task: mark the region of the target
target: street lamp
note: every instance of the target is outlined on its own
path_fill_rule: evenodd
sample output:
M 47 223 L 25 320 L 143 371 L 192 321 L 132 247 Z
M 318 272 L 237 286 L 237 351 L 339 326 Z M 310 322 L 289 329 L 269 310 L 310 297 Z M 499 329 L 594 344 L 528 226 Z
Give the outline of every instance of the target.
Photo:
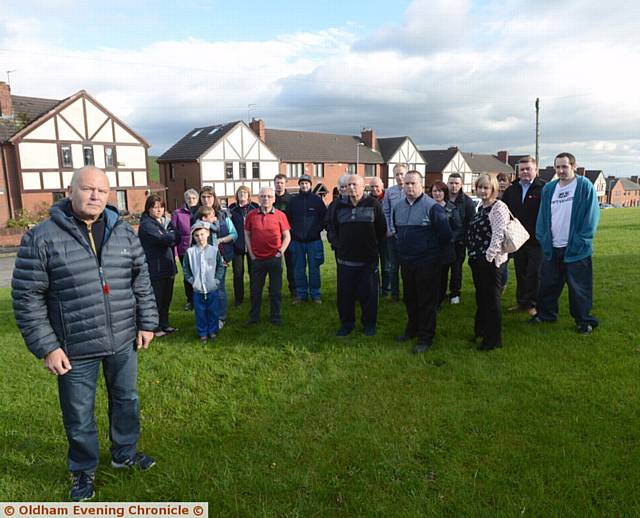
M 360 147 L 366 145 L 362 142 L 359 142 L 356 146 L 356 168 L 355 173 L 357 176 L 358 172 L 359 158 L 360 151 Z

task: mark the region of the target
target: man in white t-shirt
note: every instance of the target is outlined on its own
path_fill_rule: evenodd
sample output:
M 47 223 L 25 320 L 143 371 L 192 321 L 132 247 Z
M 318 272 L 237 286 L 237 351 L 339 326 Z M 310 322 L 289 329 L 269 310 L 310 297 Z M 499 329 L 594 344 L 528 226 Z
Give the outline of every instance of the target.
M 597 319 L 590 314 L 592 306 L 592 243 L 599 219 L 599 210 L 597 194 L 593 185 L 586 177 L 576 175 L 576 159 L 571 153 L 561 153 L 553 160 L 558 179 L 548 183 L 543 189 L 541 203 L 536 225 L 536 237 L 542 247 L 544 258 L 542 266 L 537 308 L 538 312 L 529 322 L 536 324 L 542 322 L 554 322 L 558 315 L 558 300 L 566 283 L 568 285 L 570 312 L 575 321 L 579 334 L 589 335 L 598 324 Z

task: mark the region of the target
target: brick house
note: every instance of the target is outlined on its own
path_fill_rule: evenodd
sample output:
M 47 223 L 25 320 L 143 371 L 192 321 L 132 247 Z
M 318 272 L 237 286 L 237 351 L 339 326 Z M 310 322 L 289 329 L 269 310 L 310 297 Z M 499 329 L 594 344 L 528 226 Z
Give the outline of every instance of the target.
M 0 81 L 0 227 L 6 226 L 8 219 L 16 217 L 20 210 L 32 211 L 52 204 L 64 195 L 74 170 L 87 165 L 94 165 L 105 170 L 112 188 L 109 201 L 123 211 L 139 212 L 143 210 L 149 182 L 147 159 L 149 144 L 129 127 L 83 90 L 63 100 L 56 100 L 12 95 L 7 84 Z
M 228 203 L 234 202 L 236 189 L 242 185 L 249 187 L 255 196 L 261 187 L 273 185 L 273 177 L 279 172 L 279 159 L 248 125 L 242 121 L 233 121 L 227 123 L 192 129 L 175 144 L 157 159 L 160 179 L 167 187 L 167 205 L 169 210 L 173 210 L 183 205 L 185 191 L 190 188 L 198 190 L 203 186 L 213 186 L 217 196 Z
M 640 185 L 627 178 L 610 179 L 611 181 L 608 196 L 608 203 L 616 207 L 636 207 L 640 206 Z
M 361 137 L 326 133 L 265 128 L 263 120 L 254 120 L 249 124 L 264 143 L 271 149 L 280 160 L 279 172 L 287 176 L 287 184 L 289 188 L 297 188 L 297 179 L 303 174 L 311 175 L 314 188 L 330 194 L 336 186 L 338 178 L 346 173 L 356 173 L 366 178 L 381 176 L 381 169 L 384 164 L 383 156 L 375 147 L 376 140 L 373 130 L 363 130 Z M 324 201 L 328 202 L 333 198 L 329 195 Z

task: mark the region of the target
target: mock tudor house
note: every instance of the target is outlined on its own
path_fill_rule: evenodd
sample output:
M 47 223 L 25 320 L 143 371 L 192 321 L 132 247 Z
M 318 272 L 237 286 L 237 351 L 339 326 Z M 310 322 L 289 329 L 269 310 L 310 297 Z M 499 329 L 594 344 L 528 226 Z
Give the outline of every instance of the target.
M 409 136 L 401 136 L 399 137 L 394 137 L 371 139 L 372 141 L 377 142 L 377 148 L 380 152 L 385 163 L 381 167 L 381 177 L 387 188 L 395 184 L 395 178 L 393 174 L 393 169 L 396 164 L 406 164 L 409 170 L 416 170 L 425 175 L 427 166 L 424 158 L 412 140 Z M 368 132 L 372 132 L 372 130 L 363 129 L 362 137 L 365 143 Z
M 289 188 L 297 187 L 297 178 L 304 174 L 311 176 L 314 190 L 324 192 L 332 192 L 339 177 L 346 173 L 356 173 L 366 178 L 380 175 L 384 161 L 380 152 L 375 149 L 375 133 L 371 130 L 364 130 L 361 136 L 342 135 L 327 133 L 287 130 L 265 128 L 263 120 L 254 120 L 250 123 L 255 132 L 280 159 L 279 172 L 287 176 L 287 184 Z M 324 201 L 329 202 L 332 197 L 327 197 Z
M 473 172 L 460 149 L 457 147 L 449 147 L 448 149 L 440 150 L 420 150 L 420 152 L 426 162 L 426 185 L 429 186 L 438 181 L 442 181 L 446 183 L 450 174 L 456 172 L 462 176 L 463 184 L 463 192 L 470 195 L 473 191 L 473 185 L 477 176 Z
M 198 190 L 203 186 L 213 186 L 217 196 L 229 203 L 234 202 L 236 189 L 242 185 L 248 186 L 255 196 L 261 187 L 272 186 L 274 176 L 279 172 L 279 159 L 244 121 L 233 121 L 228 123 L 192 129 L 181 139 L 157 159 L 161 181 L 167 186 L 167 203 L 170 211 L 184 205 L 184 192 L 191 187 Z
M 64 196 L 74 171 L 86 165 L 94 165 L 105 170 L 112 188 L 109 201 L 123 211 L 139 212 L 143 210 L 149 182 L 148 178 L 147 155 L 149 144 L 134 131 L 83 90 L 63 100 L 48 99 L 11 95 L 10 86 L 0 81 L 0 226 L 5 226 L 8 220 L 17 216 L 20 210 L 32 211 L 50 205 Z
M 597 193 L 599 203 L 606 203 L 606 179 L 602 170 L 585 170 L 584 168 L 578 167 L 577 169 L 577 173 L 586 177 L 591 181 L 595 188 Z

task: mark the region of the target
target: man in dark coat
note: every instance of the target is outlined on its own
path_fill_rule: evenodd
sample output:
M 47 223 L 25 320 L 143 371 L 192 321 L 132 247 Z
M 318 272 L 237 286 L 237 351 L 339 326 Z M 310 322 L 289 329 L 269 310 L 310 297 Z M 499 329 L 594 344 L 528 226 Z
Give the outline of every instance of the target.
M 535 158 L 527 156 L 520 159 L 518 163 L 518 179 L 504 193 L 502 200 L 507 205 L 514 216 L 519 220 L 529 233 L 530 237 L 525 243 L 514 255 L 514 263 L 517 281 L 516 292 L 516 305 L 509 308 L 510 311 L 527 311 L 530 316 L 536 316 L 537 295 L 540 279 L 540 273 L 543 257 L 542 249 L 535 236 L 536 224 L 541 201 L 542 190 L 545 184 L 538 176 L 538 170 Z
M 292 199 L 293 195 L 286 190 L 286 185 L 287 177 L 283 174 L 277 174 L 274 178 L 274 184 L 275 198 L 274 207 L 286 214 L 289 201 Z M 284 255 L 287 273 L 287 281 L 290 294 L 295 297 L 296 296 L 295 283 L 294 263 L 292 255 L 291 247 L 288 247 Z
M 69 189 L 69 195 L 51 208 L 49 218 L 26 233 L 22 240 L 15 264 L 12 283 L 13 308 L 17 324 L 29 349 L 57 377 L 60 401 L 68 443 L 68 466 L 73 475 L 72 499 L 79 502 L 94 497 L 94 477 L 98 462 L 98 434 L 94 414 L 98 368 L 102 365 L 108 393 L 112 467 L 117 468 L 138 468 L 144 470 L 154 465 L 156 461 L 136 450 L 140 427 L 137 388 L 137 351 L 149 346 L 158 323 L 158 316 L 144 255 L 139 239 L 127 223 L 119 219 L 117 209 L 107 205 L 109 182 L 104 172 L 89 165 L 74 173 Z

